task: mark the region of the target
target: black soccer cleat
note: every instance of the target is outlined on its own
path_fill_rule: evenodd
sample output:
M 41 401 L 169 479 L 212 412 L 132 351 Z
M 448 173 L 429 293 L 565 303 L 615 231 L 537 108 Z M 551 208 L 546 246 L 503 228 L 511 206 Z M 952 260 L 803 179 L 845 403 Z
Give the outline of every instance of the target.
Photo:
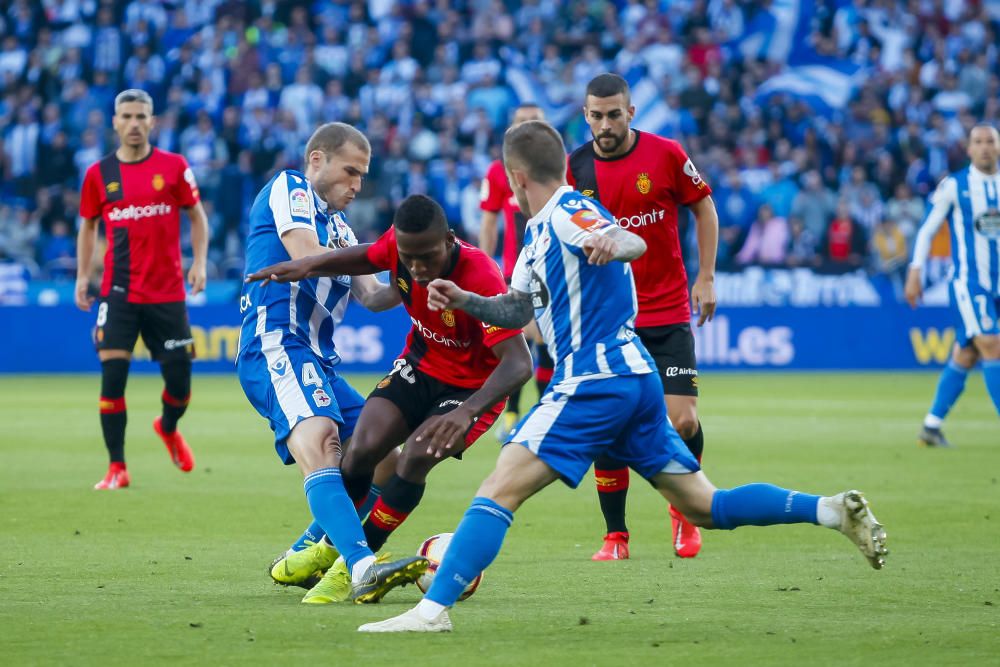
M 429 560 L 423 557 L 416 556 L 385 563 L 375 562 L 367 570 L 362 581 L 352 587 L 350 599 L 357 603 L 378 603 L 393 588 L 416 582 L 426 571 L 429 565 Z
M 924 445 L 930 447 L 935 447 L 950 448 L 954 446 L 946 439 L 941 428 L 932 428 L 924 426 L 918 436 L 919 442 Z

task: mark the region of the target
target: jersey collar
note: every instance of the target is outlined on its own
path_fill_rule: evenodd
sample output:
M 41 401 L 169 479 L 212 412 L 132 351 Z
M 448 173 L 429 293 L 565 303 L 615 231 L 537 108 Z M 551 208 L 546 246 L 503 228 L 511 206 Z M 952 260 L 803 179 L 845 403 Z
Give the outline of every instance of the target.
M 998 172 L 994 172 L 993 174 L 988 174 L 980 170 L 970 163 L 969 168 L 971 173 L 976 173 L 981 177 L 985 179 L 990 179 L 996 176 Z
M 550 218 L 553 210 L 565 194 L 573 191 L 572 187 L 568 185 L 563 185 L 557 189 L 539 212 L 527 222 L 532 225 L 537 224 L 541 224 Z
M 591 142 L 591 147 L 595 160 L 605 162 L 611 162 L 624 159 L 631 155 L 637 148 L 641 138 L 642 132 L 631 127 L 631 131 L 635 133 L 635 140 L 630 148 L 623 155 L 612 157 L 603 157 L 599 155 L 594 147 L 594 142 Z

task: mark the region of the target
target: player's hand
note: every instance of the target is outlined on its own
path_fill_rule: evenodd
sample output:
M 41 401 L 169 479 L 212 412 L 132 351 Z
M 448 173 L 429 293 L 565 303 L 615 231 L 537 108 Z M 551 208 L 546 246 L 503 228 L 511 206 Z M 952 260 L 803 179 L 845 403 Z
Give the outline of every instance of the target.
M 280 283 L 296 282 L 308 278 L 310 271 L 309 256 L 295 260 L 291 260 L 272 265 L 247 275 L 245 282 L 262 281 L 262 285 L 266 285 L 272 281 Z
M 94 297 L 91 296 L 89 292 L 89 280 L 78 278 L 76 282 L 75 291 L 75 302 L 78 308 L 88 313 L 94 301 Z
M 204 290 L 207 278 L 205 262 L 194 261 L 189 270 L 187 279 L 191 289 L 191 295 L 195 295 Z
M 611 261 L 613 261 L 618 251 L 618 243 L 606 234 L 591 234 L 584 241 L 581 246 L 583 251 L 588 258 L 588 263 L 592 265 L 604 265 Z
M 427 446 L 427 453 L 439 459 L 450 456 L 462 450 L 464 445 L 464 437 L 474 422 L 473 416 L 468 413 L 463 407 L 459 406 L 446 414 L 433 416 L 428 419 L 420 426 L 415 434 L 415 442 L 420 446 Z
M 428 308 L 433 311 L 460 309 L 466 302 L 468 297 L 466 291 L 459 287 L 452 281 L 441 279 L 435 279 L 429 283 L 427 287 L 428 297 Z
M 716 294 L 714 288 L 714 279 L 704 279 L 700 274 L 692 287 L 691 294 L 692 308 L 699 316 L 697 326 L 701 326 L 707 321 L 712 321 L 716 310 L 717 304 Z
M 916 308 L 923 294 L 922 279 L 920 269 L 914 267 L 909 270 L 904 288 L 904 295 L 906 300 L 912 308 Z

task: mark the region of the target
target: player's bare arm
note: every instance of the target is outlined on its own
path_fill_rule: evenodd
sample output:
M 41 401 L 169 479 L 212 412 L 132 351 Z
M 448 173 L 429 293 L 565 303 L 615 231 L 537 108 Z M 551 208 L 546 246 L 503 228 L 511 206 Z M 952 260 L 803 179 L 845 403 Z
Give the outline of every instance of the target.
M 712 196 L 707 196 L 689 206 L 695 218 L 699 257 L 699 272 L 691 291 L 692 306 L 699 315 L 697 325 L 702 326 L 705 322 L 713 319 L 717 305 L 714 283 L 718 241 L 719 222 L 717 213 Z
M 368 275 L 381 271 L 368 260 L 367 251 L 371 244 L 364 244 L 343 249 L 324 251 L 320 254 L 301 256 L 299 258 L 273 265 L 249 274 L 246 279 L 247 282 L 262 281 L 266 284 L 271 281 L 282 283 L 293 282 L 312 277 L 344 275 Z M 285 237 L 298 231 L 310 232 L 304 230 L 291 230 L 282 237 L 283 243 Z
M 508 329 L 521 329 L 534 318 L 534 311 L 530 295 L 513 289 L 504 294 L 492 297 L 486 297 L 464 290 L 449 280 L 437 279 L 428 284 L 428 304 L 431 310 L 459 309 L 463 310 L 482 322 Z
M 904 296 L 911 308 L 916 308 L 921 300 L 923 293 L 923 281 L 921 268 L 916 266 L 911 266 L 908 271 L 904 288 Z
M 496 249 L 498 237 L 498 213 L 490 211 L 483 211 L 478 242 L 478 247 L 490 257 L 494 256 Z
M 189 216 L 191 223 L 191 239 L 193 255 L 193 260 L 187 276 L 192 295 L 198 294 L 204 289 L 207 277 L 206 273 L 209 232 L 207 216 L 200 201 L 192 207 L 185 209 Z
M 95 299 L 89 293 L 89 283 L 97 240 L 99 224 L 99 218 L 94 218 L 82 218 L 80 224 L 77 240 L 77 276 L 75 290 L 75 302 L 78 308 L 84 311 L 89 311 Z
M 352 294 L 364 307 L 373 312 L 381 312 L 392 308 L 400 304 L 402 300 L 400 292 L 395 286 L 383 283 L 373 276 L 369 275 L 361 275 L 353 277 L 351 290 Z
M 613 261 L 630 262 L 645 254 L 647 247 L 645 241 L 639 236 L 619 227 L 610 227 L 602 234 L 592 234 L 583 241 L 581 247 L 588 258 L 588 263 L 592 265 L 603 265 Z
M 449 413 L 431 418 L 424 422 L 415 435 L 416 442 L 427 443 L 428 453 L 437 458 L 449 457 L 464 447 L 464 436 L 477 418 L 532 378 L 533 370 L 532 358 L 523 333 L 504 340 L 491 348 L 500 362 L 485 381 L 482 387 Z

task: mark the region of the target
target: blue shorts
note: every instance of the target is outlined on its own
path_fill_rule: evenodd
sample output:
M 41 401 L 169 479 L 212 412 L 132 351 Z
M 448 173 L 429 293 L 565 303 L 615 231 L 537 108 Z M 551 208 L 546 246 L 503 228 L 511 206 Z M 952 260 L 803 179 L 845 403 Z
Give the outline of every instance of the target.
M 668 420 L 663 398 L 663 387 L 657 373 L 599 379 L 570 378 L 547 390 L 540 402 L 517 424 L 508 441 L 525 446 L 559 474 L 568 486 L 575 488 L 583 478 L 593 461 L 605 453 L 629 466 L 644 478 L 649 479 L 661 472 L 676 473 L 694 473 L 701 468 Z
M 294 459 L 288 450 L 286 442 L 293 427 L 304 419 L 315 416 L 327 416 L 338 424 L 341 440 L 346 441 L 353 433 L 365 399 L 341 377 L 335 373 L 332 366 L 306 346 L 286 343 L 263 349 L 247 349 L 241 352 L 237 360 L 237 369 L 240 382 L 246 396 L 255 409 L 268 420 L 275 437 L 275 449 L 285 465 L 294 463 Z
M 984 290 L 978 285 L 953 280 L 950 285 L 950 294 L 952 307 L 956 314 L 956 341 L 960 346 L 965 347 L 969 345 L 974 337 L 980 335 L 1000 335 L 1000 322 L 998 322 L 998 313 L 1000 313 L 1000 298 Z

